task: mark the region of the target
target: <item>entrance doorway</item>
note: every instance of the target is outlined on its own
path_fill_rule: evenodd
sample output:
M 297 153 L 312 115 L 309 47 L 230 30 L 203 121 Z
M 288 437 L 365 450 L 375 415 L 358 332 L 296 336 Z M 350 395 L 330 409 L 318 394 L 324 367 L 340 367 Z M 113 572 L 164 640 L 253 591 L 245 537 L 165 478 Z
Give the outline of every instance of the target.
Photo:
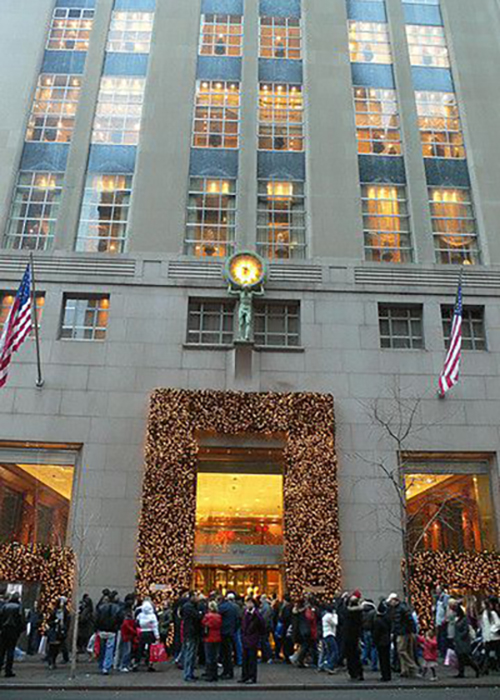
M 194 573 L 194 587 L 207 595 L 215 591 L 224 595 L 228 592 L 234 592 L 243 597 L 249 595 L 257 596 L 264 593 L 270 596 L 275 594 L 281 597 L 283 593 L 282 572 L 278 567 L 237 567 L 197 566 Z

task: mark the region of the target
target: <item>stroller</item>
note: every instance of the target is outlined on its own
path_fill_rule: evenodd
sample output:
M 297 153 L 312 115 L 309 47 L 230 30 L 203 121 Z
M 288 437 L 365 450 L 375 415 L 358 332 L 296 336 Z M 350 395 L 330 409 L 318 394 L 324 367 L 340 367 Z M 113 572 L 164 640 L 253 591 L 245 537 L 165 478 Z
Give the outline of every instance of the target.
M 488 672 L 488 657 L 485 644 L 484 643 L 480 632 L 476 637 L 471 643 L 471 656 L 478 666 L 482 675 Z

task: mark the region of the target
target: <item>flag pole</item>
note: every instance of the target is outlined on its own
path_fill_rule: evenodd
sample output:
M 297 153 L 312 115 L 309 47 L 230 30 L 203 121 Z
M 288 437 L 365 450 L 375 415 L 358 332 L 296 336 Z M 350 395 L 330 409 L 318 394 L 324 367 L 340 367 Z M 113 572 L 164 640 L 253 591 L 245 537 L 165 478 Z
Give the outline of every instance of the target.
M 31 284 L 32 289 L 31 293 L 32 299 L 32 309 L 36 348 L 37 368 L 37 374 L 36 387 L 40 389 L 44 386 L 44 380 L 42 375 L 41 358 L 39 335 L 38 318 L 36 300 L 36 285 L 34 263 L 33 253 L 31 251 L 30 258 L 32 285 Z

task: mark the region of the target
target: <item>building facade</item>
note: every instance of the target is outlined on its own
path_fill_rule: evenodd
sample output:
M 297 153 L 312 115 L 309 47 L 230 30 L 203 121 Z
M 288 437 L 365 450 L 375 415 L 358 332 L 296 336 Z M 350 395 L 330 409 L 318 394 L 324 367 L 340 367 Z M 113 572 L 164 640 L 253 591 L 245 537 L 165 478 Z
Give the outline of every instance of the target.
M 30 253 L 34 253 L 44 386 L 37 389 L 34 345 L 27 342 L 16 356 L 0 398 L 0 541 L 71 546 L 85 564 L 84 586 L 94 595 L 106 586 L 124 593 L 135 586 L 138 533 L 155 507 L 159 537 L 170 531 L 160 524 L 183 510 L 178 494 L 189 493 L 190 512 L 181 549 L 151 550 L 155 563 L 149 574 L 147 538 L 140 538 L 141 585 L 167 587 L 192 580 L 200 589 L 285 590 L 297 511 L 290 495 L 299 481 L 309 503 L 311 588 L 358 587 L 374 596 L 399 587 L 402 550 L 398 493 L 388 474 L 402 477 L 412 552 L 496 552 L 500 522 L 499 476 L 500 342 L 499 282 L 500 146 L 496 136 L 500 99 L 495 72 L 500 59 L 500 5 L 492 0 L 274 0 L 4 0 L 0 28 L 2 58 L 0 118 L 0 322 L 4 323 Z M 325 472 L 312 459 L 285 485 L 292 465 L 285 428 L 256 415 L 240 433 L 237 425 L 188 417 L 191 440 L 184 444 L 190 468 L 175 472 L 183 489 L 168 486 L 168 469 L 176 443 L 166 438 L 162 452 L 147 416 L 155 407 L 156 388 L 186 392 L 201 409 L 205 391 L 225 405 L 235 393 L 334 401 L 336 453 Z M 237 251 L 256 251 L 269 269 L 263 292 L 252 300 L 252 342 L 238 344 L 239 303 L 223 276 L 224 263 Z M 464 344 L 461 381 L 442 401 L 435 390 L 450 333 L 459 269 L 464 268 Z M 323 518 L 324 510 L 337 514 L 337 486 L 340 541 Z M 306 494 L 309 479 L 329 497 L 320 505 Z M 148 491 L 163 463 L 164 490 Z M 314 542 L 324 562 L 314 569 Z

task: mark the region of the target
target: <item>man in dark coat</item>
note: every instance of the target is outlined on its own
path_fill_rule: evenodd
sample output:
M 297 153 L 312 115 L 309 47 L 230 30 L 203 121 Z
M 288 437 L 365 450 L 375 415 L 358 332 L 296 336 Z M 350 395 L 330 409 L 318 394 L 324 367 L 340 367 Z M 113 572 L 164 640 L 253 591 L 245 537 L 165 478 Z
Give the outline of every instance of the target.
M 388 606 L 383 599 L 378 607 L 376 616 L 373 623 L 373 641 L 378 653 L 381 673 L 381 682 L 388 682 L 392 679 L 390 658 L 391 640 L 392 633 L 391 626 L 391 620 L 389 616 Z
M 5 678 L 14 677 L 13 667 L 15 650 L 18 639 L 24 628 L 24 622 L 19 595 L 18 593 L 13 593 L 8 601 L 0 608 L 0 672 L 5 660 Z
M 218 608 L 218 612 L 222 617 L 222 623 L 221 634 L 222 638 L 221 645 L 221 653 L 223 669 L 221 679 L 232 679 L 234 675 L 233 650 L 233 639 L 240 623 L 240 616 L 238 607 L 235 602 L 226 598 L 221 601 Z
M 201 635 L 201 621 L 202 615 L 198 606 L 198 599 L 196 594 L 192 591 L 181 609 L 182 633 L 183 678 L 187 682 L 198 680 L 194 673 L 198 647 Z
M 265 632 L 265 623 L 258 610 L 254 598 L 248 597 L 245 603 L 245 611 L 242 622 L 242 639 L 243 651 L 242 678 L 237 682 L 249 684 L 253 684 L 257 682 L 257 653 L 262 634 Z
M 458 673 L 457 678 L 465 678 L 465 666 L 470 666 L 475 672 L 477 679 L 480 675 L 480 669 L 472 657 L 471 652 L 471 643 L 469 625 L 466 615 L 460 604 L 457 608 L 457 621 L 455 626 L 454 641 L 454 649 L 456 653 L 458 661 Z
M 360 592 L 356 590 L 350 598 L 346 612 L 344 631 L 344 647 L 347 663 L 348 672 L 351 680 L 364 680 L 363 668 L 360 655 L 360 642 L 362 634 L 363 616 L 363 609 Z

